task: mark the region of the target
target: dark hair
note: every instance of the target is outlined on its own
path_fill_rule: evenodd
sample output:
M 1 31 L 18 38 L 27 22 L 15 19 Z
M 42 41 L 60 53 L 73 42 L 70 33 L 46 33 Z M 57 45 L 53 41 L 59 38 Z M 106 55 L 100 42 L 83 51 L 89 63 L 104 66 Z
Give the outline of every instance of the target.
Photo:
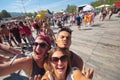
M 19 23 L 20 26 L 23 26 L 23 22 L 21 20 Z
M 4 28 L 6 26 L 3 24 L 2 23 L 1 28 Z
M 65 31 L 69 33 L 71 35 L 72 34 L 72 30 L 70 28 L 64 27 L 65 28 L 61 28 L 58 32 L 58 34 L 63 31 Z

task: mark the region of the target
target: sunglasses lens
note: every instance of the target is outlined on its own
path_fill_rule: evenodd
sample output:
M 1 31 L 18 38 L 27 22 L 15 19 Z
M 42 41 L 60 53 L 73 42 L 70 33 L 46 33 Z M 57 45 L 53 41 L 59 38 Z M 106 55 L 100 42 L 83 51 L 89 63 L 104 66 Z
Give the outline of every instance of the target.
M 61 57 L 60 58 L 61 62 L 63 62 L 67 61 L 67 56 L 65 55 Z
M 47 46 L 46 43 L 40 43 L 39 45 L 43 48 L 45 48 Z
M 65 55 L 59 58 L 57 57 L 52 57 L 51 60 L 53 63 L 58 63 L 59 59 L 62 63 L 63 62 L 67 61 L 67 56 Z
M 55 63 L 59 61 L 59 58 L 55 57 L 52 57 L 51 60 L 54 64 Z
M 34 42 L 33 45 L 36 46 L 39 44 L 36 42 Z

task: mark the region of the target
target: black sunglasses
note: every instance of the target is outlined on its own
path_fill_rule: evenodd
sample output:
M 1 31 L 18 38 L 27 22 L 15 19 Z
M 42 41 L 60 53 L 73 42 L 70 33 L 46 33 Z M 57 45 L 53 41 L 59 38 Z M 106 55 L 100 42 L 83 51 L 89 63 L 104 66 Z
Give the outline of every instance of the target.
M 60 58 L 56 57 L 52 57 L 51 60 L 51 62 L 56 63 L 58 63 L 59 59 L 62 63 L 63 62 L 67 61 L 67 55 L 63 55 L 65 56 L 61 56 Z
M 44 48 L 48 45 L 46 43 L 42 42 L 43 43 L 34 42 L 33 44 L 34 46 L 38 46 L 38 45 L 42 48 Z

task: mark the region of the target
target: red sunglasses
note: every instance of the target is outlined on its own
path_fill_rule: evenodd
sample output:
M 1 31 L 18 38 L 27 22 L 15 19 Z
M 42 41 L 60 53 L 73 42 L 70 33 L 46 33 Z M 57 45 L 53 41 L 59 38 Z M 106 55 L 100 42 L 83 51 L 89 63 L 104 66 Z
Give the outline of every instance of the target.
M 67 61 L 67 57 L 68 59 L 67 55 L 63 55 L 65 56 L 57 57 L 51 57 L 50 61 L 54 63 L 58 63 L 59 59 L 62 63 L 63 62 Z

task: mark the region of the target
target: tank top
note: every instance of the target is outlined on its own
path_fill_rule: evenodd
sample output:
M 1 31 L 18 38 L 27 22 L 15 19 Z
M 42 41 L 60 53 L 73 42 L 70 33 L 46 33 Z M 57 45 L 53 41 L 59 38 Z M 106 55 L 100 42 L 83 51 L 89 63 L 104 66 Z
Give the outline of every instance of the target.
M 45 71 L 45 69 L 44 68 L 40 68 L 37 64 L 33 58 L 32 56 L 32 70 L 31 77 L 35 77 L 33 76 L 40 74 L 42 77 L 44 75 Z

